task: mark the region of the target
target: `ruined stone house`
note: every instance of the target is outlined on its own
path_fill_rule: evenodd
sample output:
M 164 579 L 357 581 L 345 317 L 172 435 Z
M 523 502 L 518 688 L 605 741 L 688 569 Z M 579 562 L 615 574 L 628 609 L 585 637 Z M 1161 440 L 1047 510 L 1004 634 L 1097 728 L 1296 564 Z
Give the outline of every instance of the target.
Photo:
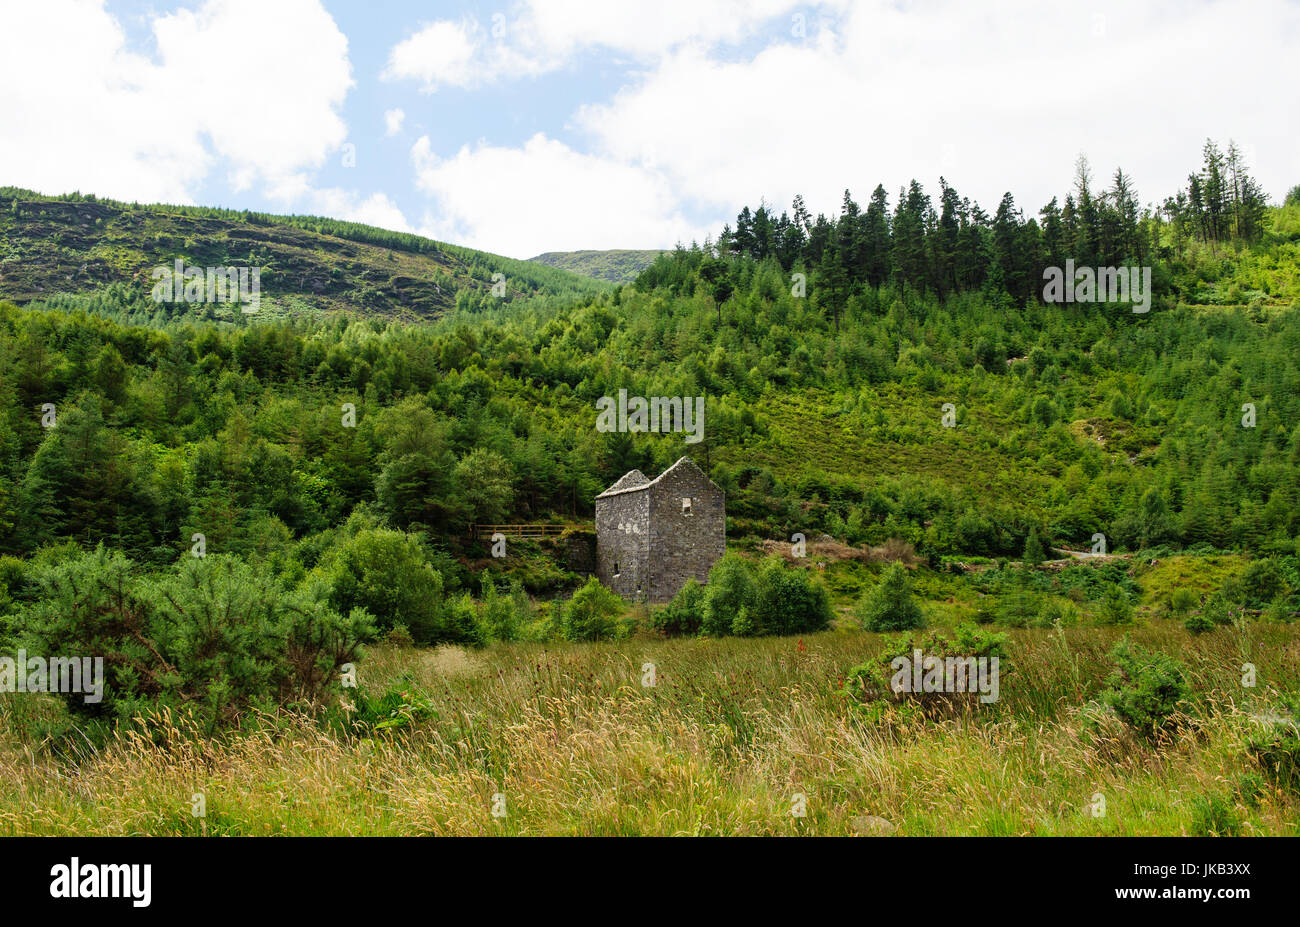
M 638 470 L 631 470 L 596 498 L 597 577 L 609 588 L 629 599 L 661 603 L 670 600 L 690 577 L 705 584 L 710 568 L 725 553 L 725 515 L 723 491 L 690 459 L 684 456 L 652 481 Z

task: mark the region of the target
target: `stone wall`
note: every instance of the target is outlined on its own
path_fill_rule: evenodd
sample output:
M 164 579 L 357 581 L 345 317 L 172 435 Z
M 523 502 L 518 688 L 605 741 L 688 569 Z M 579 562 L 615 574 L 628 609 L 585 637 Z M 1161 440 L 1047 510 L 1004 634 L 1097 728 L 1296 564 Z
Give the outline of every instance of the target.
M 725 516 L 724 493 L 688 459 L 668 471 L 644 491 L 650 495 L 649 517 L 651 558 L 648 597 L 651 602 L 667 602 L 692 577 L 702 584 L 706 583 L 711 566 L 725 553 Z M 690 513 L 684 512 L 683 499 L 690 499 Z
M 596 572 L 597 536 L 594 531 L 582 529 L 568 529 L 559 540 L 559 545 L 562 552 L 564 567 L 573 573 L 590 574 Z
M 596 574 L 602 583 L 625 598 L 632 600 L 643 598 L 649 582 L 649 497 L 645 489 L 634 489 L 596 498 L 597 559 Z

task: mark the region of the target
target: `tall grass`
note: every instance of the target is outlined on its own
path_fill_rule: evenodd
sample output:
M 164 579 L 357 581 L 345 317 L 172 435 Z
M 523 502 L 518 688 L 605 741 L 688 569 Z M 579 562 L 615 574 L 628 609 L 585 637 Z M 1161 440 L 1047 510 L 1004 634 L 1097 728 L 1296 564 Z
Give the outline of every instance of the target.
M 1013 632 L 1008 647 L 1013 670 L 1001 681 L 1001 701 L 961 719 L 896 723 L 868 721 L 840 691 L 845 671 L 879 649 L 879 637 L 837 630 L 800 639 L 646 640 L 580 645 L 513 644 L 480 651 L 376 648 L 361 665 L 360 682 L 370 693 L 404 687 L 428 702 L 429 715 L 393 732 L 359 732 L 309 711 L 250 715 L 238 730 L 207 740 L 182 715 L 162 714 L 118 731 L 100 746 L 74 738 L 59 751 L 29 737 L 35 699 L 48 714 L 52 702 L 42 696 L 6 695 L 0 726 L 0 834 L 853 834 L 868 829 L 867 816 L 884 817 L 902 834 L 1177 834 L 1197 832 L 1198 809 L 1213 799 L 1230 803 L 1244 834 L 1297 833 L 1300 805 L 1295 795 L 1269 788 L 1247 801 L 1234 786 L 1253 769 L 1244 741 L 1283 693 L 1300 689 L 1300 642 L 1293 627 L 1258 625 L 1192 637 L 1172 626 L 1134 629 L 1133 639 L 1181 658 L 1195 693 L 1176 737 L 1144 742 L 1093 703 L 1111 669 L 1107 654 L 1121 633 L 1105 628 Z M 1257 666 L 1258 687 L 1241 686 L 1241 664 Z M 193 795 L 205 796 L 206 817 L 191 814 Z M 655 664 L 656 686 L 642 686 L 645 663 Z M 1092 798 L 1106 796 L 1106 816 L 1093 817 Z M 806 817 L 792 815 L 796 794 L 806 796 Z M 497 794 L 504 796 L 505 817 L 491 814 Z

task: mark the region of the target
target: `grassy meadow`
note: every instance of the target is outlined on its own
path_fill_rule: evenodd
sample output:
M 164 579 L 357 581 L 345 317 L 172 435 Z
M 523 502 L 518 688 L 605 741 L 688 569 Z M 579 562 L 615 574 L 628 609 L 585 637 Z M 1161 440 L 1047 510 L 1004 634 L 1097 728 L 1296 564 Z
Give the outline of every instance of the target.
M 54 835 L 1059 835 L 1300 834 L 1300 794 L 1270 785 L 1247 755 L 1247 738 L 1269 724 L 1282 697 L 1300 692 L 1300 638 L 1295 625 L 1244 623 L 1193 638 L 1173 621 L 1155 619 L 1129 631 L 1086 627 L 1010 631 L 1000 701 L 950 719 L 866 718 L 841 691 L 846 671 L 880 648 L 880 636 L 842 627 L 802 638 L 644 639 L 588 644 L 497 643 L 485 649 L 374 646 L 359 669 L 361 689 L 405 691 L 396 727 L 358 731 L 346 709 L 251 712 L 237 728 L 211 737 L 177 714 L 163 713 L 94 745 L 65 735 L 58 751 L 29 737 L 37 714 L 62 710 L 47 697 L 5 695 L 0 722 L 0 833 Z M 1179 656 L 1194 694 L 1172 735 L 1141 739 L 1094 701 L 1110 671 L 1109 650 L 1125 632 L 1140 644 Z M 1242 687 L 1242 663 L 1257 665 L 1257 686 Z M 646 663 L 654 664 L 655 686 L 642 685 Z M 206 802 L 205 817 L 191 813 L 196 793 Z

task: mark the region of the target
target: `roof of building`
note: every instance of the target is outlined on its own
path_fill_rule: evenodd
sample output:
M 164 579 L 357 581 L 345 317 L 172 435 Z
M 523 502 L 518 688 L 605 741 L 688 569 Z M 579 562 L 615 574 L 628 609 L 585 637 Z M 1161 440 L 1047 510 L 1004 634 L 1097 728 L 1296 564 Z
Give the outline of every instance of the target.
M 642 472 L 636 469 L 630 471 L 622 477 L 606 490 L 598 495 L 596 499 L 615 495 L 643 490 L 656 484 L 667 475 L 685 464 L 704 475 L 702 470 L 688 457 L 684 456 L 652 480 L 647 479 Z M 712 481 L 708 480 L 715 488 L 719 488 Z

